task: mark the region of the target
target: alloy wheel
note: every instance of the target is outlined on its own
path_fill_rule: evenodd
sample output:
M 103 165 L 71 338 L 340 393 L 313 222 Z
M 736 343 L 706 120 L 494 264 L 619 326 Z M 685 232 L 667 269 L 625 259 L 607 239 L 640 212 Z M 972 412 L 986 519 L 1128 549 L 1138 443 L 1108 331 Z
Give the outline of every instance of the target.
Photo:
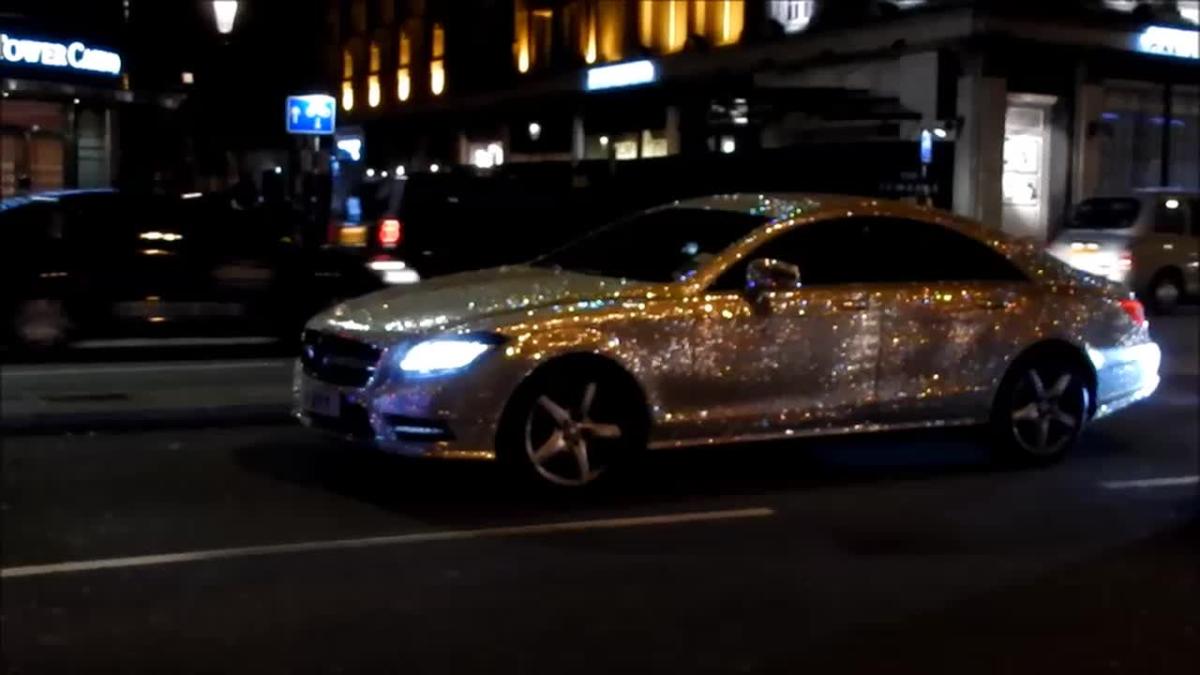
M 625 434 L 619 424 L 594 421 L 591 412 L 597 408 L 598 387 L 596 382 L 589 382 L 584 386 L 578 407 L 573 407 L 563 395 L 542 394 L 536 398 L 526 420 L 524 438 L 525 450 L 532 465 L 541 476 L 552 483 L 567 486 L 580 486 L 591 482 L 600 476 L 607 467 L 608 443 L 621 440 Z
M 1010 416 L 1011 430 L 1016 442 L 1028 453 L 1040 457 L 1053 456 L 1068 446 L 1081 429 L 1085 419 L 1087 407 L 1087 389 L 1079 375 L 1068 370 L 1054 372 L 1047 378 L 1048 369 L 1030 368 L 1014 389 Z

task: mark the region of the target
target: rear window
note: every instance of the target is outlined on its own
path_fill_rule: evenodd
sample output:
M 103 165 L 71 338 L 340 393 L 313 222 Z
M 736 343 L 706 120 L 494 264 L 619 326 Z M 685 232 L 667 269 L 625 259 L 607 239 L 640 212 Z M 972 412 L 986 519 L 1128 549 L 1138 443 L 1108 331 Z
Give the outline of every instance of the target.
M 1098 198 L 1085 200 L 1076 207 L 1072 217 L 1066 226 L 1075 229 L 1128 229 L 1136 222 L 1141 208 L 1140 202 L 1136 199 L 1130 198 Z

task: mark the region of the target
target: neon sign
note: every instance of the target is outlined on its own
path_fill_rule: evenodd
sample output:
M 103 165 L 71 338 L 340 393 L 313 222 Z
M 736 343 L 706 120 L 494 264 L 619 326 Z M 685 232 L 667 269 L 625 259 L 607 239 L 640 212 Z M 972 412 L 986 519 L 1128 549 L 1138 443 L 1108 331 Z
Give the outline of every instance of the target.
M 90 47 L 79 41 L 66 43 L 18 38 L 0 33 L 0 63 L 9 63 L 19 65 L 31 65 L 111 75 L 115 76 L 121 74 L 122 60 L 117 52 Z
M 657 80 L 658 73 L 655 64 L 647 59 L 590 68 L 586 72 L 586 90 L 591 91 L 651 83 Z
M 1200 32 L 1161 26 L 1150 26 L 1137 36 L 1136 50 L 1144 53 L 1191 59 L 1200 59 Z

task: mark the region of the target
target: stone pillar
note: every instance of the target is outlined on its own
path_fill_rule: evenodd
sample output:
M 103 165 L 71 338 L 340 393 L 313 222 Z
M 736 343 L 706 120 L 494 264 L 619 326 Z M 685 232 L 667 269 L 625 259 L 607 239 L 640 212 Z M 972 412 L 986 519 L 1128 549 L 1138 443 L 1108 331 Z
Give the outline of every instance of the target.
M 955 147 L 953 206 L 955 212 L 978 220 L 991 227 L 1000 228 L 1002 220 L 1002 191 L 1003 151 L 1007 102 L 1007 83 L 1004 78 L 984 76 L 976 72 L 967 74 L 959 79 L 958 88 L 957 111 L 963 125 L 958 131 Z
M 667 141 L 667 151 L 669 155 L 675 155 L 680 153 L 681 149 L 680 120 L 680 110 L 678 106 L 667 106 L 666 111 L 665 134 Z
M 1072 156 L 1072 201 L 1075 203 L 1096 195 L 1102 170 L 1100 125 L 1104 96 L 1103 85 L 1081 82 L 1076 87 L 1074 131 L 1074 146 Z

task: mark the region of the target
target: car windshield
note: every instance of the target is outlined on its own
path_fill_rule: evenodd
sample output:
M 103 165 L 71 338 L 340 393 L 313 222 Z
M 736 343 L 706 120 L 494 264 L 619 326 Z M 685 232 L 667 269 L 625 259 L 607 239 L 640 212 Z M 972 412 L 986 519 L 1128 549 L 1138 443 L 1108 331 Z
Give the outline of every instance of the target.
M 1127 229 L 1135 223 L 1140 211 L 1140 203 L 1137 199 L 1129 198 L 1095 198 L 1082 201 L 1076 208 L 1067 226 L 1073 229 Z
M 692 208 L 670 208 L 646 212 L 605 226 L 534 261 L 537 266 L 555 267 L 575 272 L 653 282 L 669 282 L 688 278 L 713 257 L 767 221 L 767 217 L 741 212 Z

